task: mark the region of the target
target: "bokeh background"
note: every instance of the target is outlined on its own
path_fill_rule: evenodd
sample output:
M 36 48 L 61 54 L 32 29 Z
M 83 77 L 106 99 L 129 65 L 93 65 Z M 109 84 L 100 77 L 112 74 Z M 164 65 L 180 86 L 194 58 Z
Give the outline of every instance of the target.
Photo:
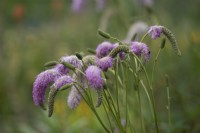
M 70 55 L 76 52 L 82 52 L 87 53 L 86 48 L 94 48 L 104 40 L 97 35 L 97 29 L 101 28 L 121 40 L 125 39 L 132 24 L 139 21 L 143 21 L 148 25 L 153 25 L 156 23 L 151 18 L 157 17 L 160 24 L 166 26 L 175 34 L 182 53 L 181 58 L 175 55 L 168 42 L 167 45 L 160 55 L 156 71 L 155 84 L 155 94 L 159 120 L 161 124 L 161 128 L 165 128 L 166 125 L 162 125 L 162 121 L 166 119 L 166 93 L 164 79 L 165 74 L 169 75 L 172 118 L 173 127 L 175 128 L 174 132 L 181 133 L 200 133 L 200 51 L 200 13 L 200 0 L 155 0 L 151 3 L 145 4 L 138 0 L 104 0 L 105 3 L 101 3 L 97 0 L 85 0 L 85 2 L 80 8 L 72 7 L 73 0 L 1 0 L 0 3 L 0 106 L 0 133 L 49 133 L 64 132 L 68 133 L 91 132 L 103 132 L 103 130 L 94 116 L 83 101 L 76 110 L 69 110 L 66 103 L 66 99 L 68 91 L 58 95 L 55 105 L 55 112 L 52 118 L 48 118 L 47 113 L 34 105 L 32 99 L 32 85 L 37 74 L 44 70 L 43 64 L 48 61 L 55 60 L 66 54 Z M 159 39 L 153 42 L 147 39 L 150 44 L 148 44 L 152 51 L 152 57 L 156 56 L 154 51 L 158 50 L 160 41 Z M 153 17 L 149 13 L 149 8 L 153 8 Z M 153 59 L 148 65 L 152 66 Z

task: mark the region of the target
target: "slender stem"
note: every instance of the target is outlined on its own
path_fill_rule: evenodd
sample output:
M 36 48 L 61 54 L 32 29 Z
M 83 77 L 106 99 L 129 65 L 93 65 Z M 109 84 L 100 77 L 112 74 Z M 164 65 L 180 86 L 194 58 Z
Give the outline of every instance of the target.
M 106 115 L 108 119 L 109 125 L 112 133 L 113 133 L 113 131 L 110 119 L 107 111 L 105 105 L 103 101 L 103 107 L 105 111 Z
M 154 116 L 153 112 L 153 108 L 152 107 L 153 107 L 151 99 L 148 91 L 142 80 L 140 80 L 140 82 L 144 89 L 148 99 L 149 103 L 151 107 L 152 115 L 153 116 Z
M 89 103 L 82 94 L 81 92 L 76 85 L 74 85 L 75 87 L 79 92 L 83 98 L 84 100 L 88 105 L 95 115 L 100 123 L 107 133 L 111 133 L 110 132 L 103 123 L 100 117 L 95 109 L 94 105 L 92 104 L 94 103 Z M 85 90 L 84 92 L 86 92 Z
M 168 103 L 167 107 L 168 113 L 168 120 L 169 128 L 169 132 L 171 132 L 171 110 L 170 112 L 171 108 L 170 101 L 171 97 L 170 99 L 170 93 L 169 88 L 170 90 L 169 86 L 166 87 L 167 91 L 167 95 Z
M 85 101 L 89 106 L 92 106 L 91 103 L 88 92 L 87 92 L 83 86 L 79 83 L 78 82 L 74 82 L 74 85 L 75 87 L 79 92 Z M 81 92 L 76 85 L 78 85 L 80 88 L 81 86 L 81 88 L 84 92 L 84 93 L 89 101 L 88 102 L 84 96 L 83 96 Z
M 115 106 L 113 98 L 109 91 L 107 89 L 108 94 L 110 98 L 109 100 L 110 100 L 114 110 L 116 115 L 117 115 L 117 110 Z
M 152 69 L 151 80 L 151 84 L 153 84 L 153 79 L 155 71 L 155 69 L 158 59 L 159 53 L 160 55 L 161 47 L 158 51 L 158 52 L 154 61 L 153 70 Z
M 155 100 L 153 92 L 153 90 L 151 90 L 152 103 L 153 107 L 154 121 L 155 121 L 156 129 L 157 133 L 159 133 L 158 125 L 157 116 L 156 110 L 155 107 Z
M 142 42 L 148 34 L 148 32 L 146 32 L 141 39 L 140 42 Z
M 119 102 L 119 96 L 118 92 L 119 94 L 118 81 L 118 66 L 119 56 L 118 54 L 117 58 L 115 70 L 115 74 L 116 88 L 116 95 L 117 109 L 117 115 L 119 119 L 121 119 L 120 116 Z
M 117 118 L 117 116 L 116 116 L 117 114 L 113 112 L 113 111 L 110 105 L 110 103 L 107 95 L 104 90 L 104 97 L 105 97 L 107 104 L 108 107 L 111 112 L 111 113 L 114 119 L 115 119 L 115 121 L 119 128 L 120 130 L 121 131 L 124 132 L 123 127 L 122 127 L 120 120 Z M 116 115 L 115 115 L 116 114 Z
M 110 132 L 103 123 L 100 117 L 96 111 L 94 107 L 93 109 L 92 109 L 97 118 L 103 127 L 106 131 L 107 133 L 111 133 Z
M 155 108 L 155 102 L 153 93 L 153 89 L 151 84 L 146 70 L 143 64 L 137 56 L 132 52 L 131 53 L 137 60 L 140 64 L 143 70 L 144 70 L 145 76 L 147 80 L 148 85 L 152 93 L 151 94 L 152 100 L 153 114 L 156 127 L 156 132 L 159 133 L 158 123 L 157 118 L 157 116 Z
M 140 96 L 139 86 L 137 90 L 136 89 L 137 92 L 139 105 L 140 116 L 141 120 L 141 125 L 143 132 L 144 133 L 146 132 L 145 129 L 143 118 L 142 111 L 142 106 Z
M 126 122 L 125 129 L 127 132 L 128 118 L 128 89 L 126 80 L 127 76 L 127 68 L 125 68 L 125 73 L 123 68 L 125 67 L 122 65 L 121 64 L 123 79 L 123 83 L 125 87 L 125 116 Z
M 124 89 L 123 81 L 121 79 L 119 75 L 117 77 L 118 81 L 123 89 Z M 115 71 L 111 70 L 108 70 L 114 75 L 115 77 Z
M 85 76 L 86 76 L 84 72 L 83 72 L 79 69 L 77 68 L 76 70 Z

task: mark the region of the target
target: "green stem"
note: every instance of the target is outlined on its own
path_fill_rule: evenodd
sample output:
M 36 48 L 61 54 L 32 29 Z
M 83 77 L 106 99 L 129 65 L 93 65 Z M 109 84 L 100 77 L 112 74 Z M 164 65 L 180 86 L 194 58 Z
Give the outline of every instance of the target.
M 128 118 L 128 89 L 126 80 L 127 76 L 127 68 L 125 68 L 125 73 L 124 70 L 124 65 L 123 67 L 122 63 L 120 63 L 121 65 L 122 71 L 123 83 L 125 87 L 125 116 L 126 122 L 125 129 L 127 132 Z
M 107 133 L 111 133 L 110 132 L 103 123 L 100 117 L 96 111 L 94 106 L 93 103 L 89 103 L 82 94 L 81 92 L 76 85 L 74 85 L 75 87 L 79 92 L 83 98 L 84 100 L 93 112 L 102 126 Z M 86 94 L 88 93 L 85 91 L 83 91 L 87 93 Z M 85 89 L 83 88 L 82 88 L 83 90 Z M 91 102 L 92 102 L 92 101 L 91 100 Z
M 158 52 L 154 61 L 154 63 L 151 77 L 151 84 L 153 84 L 153 79 L 155 71 L 155 69 L 158 59 L 159 53 L 160 55 L 161 47 Z
M 114 113 L 110 105 L 110 103 L 107 95 L 104 90 L 104 96 L 106 100 L 107 104 L 108 107 L 111 112 L 112 115 L 115 120 L 115 121 L 119 128 L 121 132 L 124 132 L 123 128 L 121 124 L 120 119 L 118 119 L 116 115 L 118 114 L 116 114 L 117 112 Z
M 137 92 L 139 105 L 140 116 L 141 120 L 141 125 L 143 132 L 144 133 L 146 132 L 145 129 L 143 118 L 142 111 L 142 106 L 140 96 L 139 86 L 137 90 L 136 89 Z
M 112 133 L 113 133 L 113 131 L 110 119 L 107 111 L 105 105 L 103 101 L 103 107 L 105 111 L 106 115 L 108 119 L 109 125 Z
M 108 100 L 110 100 L 114 110 L 116 115 L 117 115 L 117 110 L 115 106 L 113 98 L 109 91 L 107 89 L 107 92 L 109 96 L 110 99 Z
M 115 70 L 115 74 L 116 88 L 116 95 L 117 109 L 117 115 L 119 119 L 121 119 L 120 116 L 119 102 L 119 96 L 118 92 L 119 94 L 118 81 L 118 66 L 119 56 L 118 54 L 117 58 Z
M 169 128 L 169 132 L 171 132 L 171 111 L 170 113 L 171 108 L 170 101 L 170 97 L 169 86 L 166 87 L 167 91 L 167 95 L 168 103 L 167 107 L 168 113 L 168 120 Z
M 148 34 L 148 32 L 146 32 L 141 39 L 140 42 L 142 42 Z
M 158 123 L 157 118 L 157 116 L 155 108 L 155 102 L 153 93 L 153 89 L 151 84 L 146 70 L 143 64 L 137 56 L 132 52 L 131 53 L 137 60 L 140 64 L 143 70 L 144 70 L 145 76 L 147 80 L 148 85 L 152 93 L 151 94 L 152 99 L 153 113 L 155 124 L 156 128 L 156 132 L 159 133 Z
M 153 107 L 152 109 L 153 106 L 149 93 L 147 89 L 142 80 L 140 80 L 140 82 L 144 89 L 148 99 L 150 106 L 151 106 L 152 116 L 154 116 L 153 111 Z

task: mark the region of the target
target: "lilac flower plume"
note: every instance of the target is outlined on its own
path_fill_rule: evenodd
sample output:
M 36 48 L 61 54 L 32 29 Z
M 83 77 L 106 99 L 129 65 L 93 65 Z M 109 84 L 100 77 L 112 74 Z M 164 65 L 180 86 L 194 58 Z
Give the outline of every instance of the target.
M 81 68 L 83 66 L 82 61 L 78 59 L 75 55 L 70 55 L 72 56 L 65 56 L 61 57 L 60 61 L 62 62 L 66 62 L 71 64 L 72 65 L 77 68 Z M 57 69 L 59 73 L 64 74 L 68 74 L 70 70 L 70 69 L 66 67 L 62 64 L 57 64 L 55 67 L 55 69 Z
M 68 74 L 70 69 L 66 67 L 62 64 L 58 64 L 53 68 L 56 69 L 59 73 L 64 74 Z
M 97 66 L 99 66 L 99 69 L 100 67 L 103 71 L 107 71 L 107 69 L 112 67 L 113 63 L 113 58 L 112 58 L 108 56 L 104 57 L 100 59 L 96 59 L 98 60 L 96 62 Z
M 81 94 L 83 90 L 81 88 L 80 90 L 79 88 L 80 92 L 74 87 L 73 86 L 68 96 L 68 97 L 67 101 L 69 108 L 73 109 L 77 108 L 77 107 L 82 99 L 82 97 L 80 93 L 81 91 Z
M 69 76 L 65 75 L 60 77 L 59 77 L 51 87 L 55 87 L 57 90 L 61 87 L 67 84 L 69 84 L 73 83 L 74 80 Z
M 97 48 L 96 49 L 96 55 L 99 59 L 100 58 L 107 56 L 112 49 L 113 49 L 113 45 L 109 42 L 104 42 L 100 44 L 99 44 Z
M 88 67 L 86 71 L 86 76 L 89 82 L 89 84 L 92 88 L 96 88 L 99 89 L 103 87 L 103 80 L 101 76 L 101 69 L 99 67 L 92 65 Z
M 59 77 L 61 76 L 59 72 L 55 69 L 50 69 L 48 70 L 47 70 L 43 72 L 42 72 L 37 76 L 35 81 L 33 85 L 33 89 L 32 93 L 33 97 L 33 100 L 35 104 L 35 105 L 39 106 L 37 105 L 43 105 L 45 98 L 45 92 L 47 87 L 50 83 L 54 81 Z
M 149 61 L 150 57 L 150 51 L 147 45 L 143 43 L 134 41 L 135 42 L 132 42 L 130 47 L 132 52 L 136 54 L 136 55 L 140 57 L 140 56 L 144 55 L 145 56 L 145 60 L 148 61 Z
M 61 57 L 60 61 L 69 63 L 73 65 L 73 66 L 77 68 L 81 68 L 83 66 L 82 61 L 78 59 L 75 55 L 70 55 L 72 56 L 65 56 Z
M 160 26 L 154 25 L 156 26 L 151 26 L 148 32 L 149 36 L 150 36 L 154 39 L 158 38 L 159 37 L 160 37 L 163 32 L 163 29 L 162 28 L 164 27 Z
M 72 4 L 71 7 L 73 12 L 81 12 L 83 9 L 86 3 L 86 0 L 72 0 Z

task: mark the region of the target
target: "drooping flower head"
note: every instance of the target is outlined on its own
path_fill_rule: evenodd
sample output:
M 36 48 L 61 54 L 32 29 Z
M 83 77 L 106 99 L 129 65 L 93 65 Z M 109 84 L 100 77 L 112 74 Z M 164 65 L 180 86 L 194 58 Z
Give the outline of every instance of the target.
M 148 61 L 149 61 L 150 57 L 150 51 L 147 45 L 143 43 L 134 41 L 135 42 L 131 42 L 131 44 L 130 48 L 132 52 L 136 54 L 136 55 L 140 57 L 140 56 L 144 55 L 145 56 L 145 60 Z
M 163 26 L 159 26 L 155 25 L 156 26 L 151 26 L 148 32 L 149 36 L 153 37 L 152 38 L 152 39 L 156 39 L 156 38 L 160 37 L 163 32 Z
M 72 11 L 77 13 L 82 11 L 86 4 L 86 0 L 72 0 L 72 6 L 71 4 Z
M 62 62 L 65 62 L 70 64 L 74 66 L 76 68 L 81 68 L 83 66 L 82 61 L 78 59 L 75 55 L 70 55 L 72 56 L 64 56 L 60 58 L 61 63 Z M 58 73 L 65 74 L 69 73 L 69 71 L 70 69 L 66 67 L 62 64 L 58 64 L 55 66 L 55 70 L 56 69 L 60 72 Z
M 76 68 L 81 68 L 83 66 L 82 61 L 77 58 L 77 56 L 73 55 L 69 56 L 65 56 L 61 57 L 60 61 L 62 62 L 66 62 L 71 64 L 72 65 Z
M 109 42 L 104 42 L 100 44 L 99 44 L 97 48 L 96 49 L 96 55 L 99 59 L 100 58 L 107 56 L 112 49 L 113 49 L 113 45 Z
M 125 56 L 125 53 L 124 52 L 120 52 L 119 55 L 120 59 L 123 60 Z M 117 48 L 115 47 L 119 46 L 119 43 L 115 43 L 114 45 L 113 43 L 113 48 Z
M 70 69 L 66 67 L 62 64 L 58 64 L 53 68 L 55 69 L 61 74 L 68 74 L 70 70 Z
M 67 84 L 69 84 L 73 83 L 74 80 L 69 76 L 65 75 L 62 76 L 58 78 L 57 79 L 53 85 L 52 84 L 51 89 L 53 87 L 57 89 L 58 91 L 59 89 L 59 88 Z
M 83 91 L 82 89 L 79 89 L 79 92 L 77 89 L 79 88 L 72 87 L 72 88 L 68 96 L 68 97 L 67 101 L 69 108 L 73 109 L 77 108 L 77 107 L 82 99 L 82 97 L 80 93 L 84 92 Z
M 33 100 L 35 104 L 35 105 L 39 106 L 37 105 L 43 105 L 45 100 L 45 94 L 47 86 L 52 82 L 53 82 L 58 78 L 61 76 L 59 72 L 55 69 L 48 69 L 50 70 L 45 70 L 47 71 L 42 72 L 37 76 L 33 85 L 33 89 L 32 93 L 33 97 Z
M 86 71 L 86 76 L 90 86 L 93 88 L 95 88 L 99 89 L 103 87 L 103 80 L 101 76 L 101 69 L 99 67 L 92 65 L 88 67 Z
M 109 57 L 111 56 L 107 56 L 100 59 L 97 59 L 96 64 L 96 65 L 104 71 L 107 71 L 109 67 L 110 68 L 111 68 L 113 64 L 113 58 Z

